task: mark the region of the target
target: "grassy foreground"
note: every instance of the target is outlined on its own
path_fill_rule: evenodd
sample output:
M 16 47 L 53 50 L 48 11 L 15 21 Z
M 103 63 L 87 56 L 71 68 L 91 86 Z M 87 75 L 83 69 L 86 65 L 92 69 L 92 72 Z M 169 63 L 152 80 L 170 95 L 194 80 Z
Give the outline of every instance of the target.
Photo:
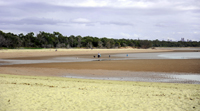
M 50 77 L 26 76 L 8 75 L 4 74 L 0 74 L 0 111 L 42 111 L 48 110 L 59 111 L 99 111 L 101 110 L 106 111 L 129 111 L 138 110 L 153 111 L 155 110 L 170 111 L 174 110 L 179 111 L 192 111 L 196 111 L 200 109 L 200 85 L 188 84 L 159 83 L 137 82 L 108 81 L 100 80 L 73 79 L 68 78 Z

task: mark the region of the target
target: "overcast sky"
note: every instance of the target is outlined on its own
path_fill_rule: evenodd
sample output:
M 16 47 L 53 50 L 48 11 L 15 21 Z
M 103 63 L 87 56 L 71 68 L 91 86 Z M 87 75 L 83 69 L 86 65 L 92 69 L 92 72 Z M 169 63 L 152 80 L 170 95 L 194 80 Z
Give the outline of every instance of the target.
M 157 39 L 162 40 L 179 40 L 182 38 L 200 41 L 200 0 L 0 0 L 0 30 L 7 32 L 11 32 L 17 34 L 22 33 L 26 34 L 30 32 L 39 33 L 39 31 L 43 31 L 51 33 L 54 31 L 59 32 L 65 36 L 75 35 L 99 37 L 99 38 L 103 37 L 119 39 L 121 38 L 132 39 L 144 39 L 153 40 Z

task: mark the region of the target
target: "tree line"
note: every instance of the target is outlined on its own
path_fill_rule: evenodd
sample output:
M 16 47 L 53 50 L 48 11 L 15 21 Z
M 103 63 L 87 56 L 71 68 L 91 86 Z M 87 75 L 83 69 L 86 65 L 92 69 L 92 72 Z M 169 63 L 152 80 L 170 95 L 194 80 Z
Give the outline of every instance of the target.
M 184 42 L 180 41 L 176 42 L 154 40 L 150 40 L 126 39 L 112 39 L 104 37 L 102 38 L 95 37 L 89 36 L 85 36 L 83 37 L 79 35 L 77 36 L 72 35 L 68 36 L 63 36 L 61 33 L 57 32 L 49 33 L 42 31 L 35 35 L 34 34 L 33 32 L 28 33 L 25 35 L 22 33 L 18 34 L 14 34 L 10 32 L 6 33 L 0 30 L 0 47 L 3 48 L 22 48 L 20 47 L 27 48 L 117 48 L 131 46 L 129 47 L 141 48 L 160 47 L 200 47 L 200 42 L 195 41 L 189 42 Z

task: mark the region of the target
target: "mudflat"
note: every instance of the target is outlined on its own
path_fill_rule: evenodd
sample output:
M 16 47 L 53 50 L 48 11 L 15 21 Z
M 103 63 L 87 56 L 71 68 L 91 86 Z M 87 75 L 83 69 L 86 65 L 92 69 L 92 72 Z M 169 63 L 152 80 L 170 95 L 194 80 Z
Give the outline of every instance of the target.
M 57 73 L 55 72 L 63 72 L 63 75 L 58 75 L 61 76 L 65 76 L 64 72 L 68 72 L 66 70 L 70 71 L 71 70 L 81 70 L 80 72 L 82 75 L 82 70 L 108 70 L 130 71 L 138 71 L 157 72 L 169 72 L 188 73 L 199 73 L 200 75 L 200 59 L 195 59 L 173 60 L 169 59 L 171 60 L 128 60 L 108 61 L 101 61 L 81 62 L 61 63 L 52 63 L 32 64 L 25 64 L 17 65 L 1 66 L 0 68 L 2 73 L 4 73 L 23 74 L 23 69 L 24 71 L 24 75 L 30 75 L 36 71 L 35 69 L 33 68 L 39 68 L 39 72 L 37 71 L 38 75 L 42 74 L 44 76 L 52 76 L 55 74 L 56 77 Z M 50 72 L 54 72 L 53 74 L 51 73 L 42 73 L 42 72 L 47 70 L 47 68 Z M 11 70 L 11 68 L 15 68 L 17 70 Z M 46 70 L 42 70 L 43 67 Z M 97 72 L 93 72 L 94 75 Z
M 16 74 L 23 75 L 32 75 L 32 74 L 36 75 L 51 76 L 55 76 L 59 75 L 55 72 L 63 72 L 64 76 L 64 72 L 68 72 L 71 70 L 106 70 L 110 70 L 131 71 L 135 71 L 158 72 L 167 72 L 190 73 L 200 73 L 200 59 L 148 59 L 138 59 L 136 60 L 125 60 L 99 61 L 81 62 L 59 63 L 50 63 L 30 64 L 12 65 L 4 66 L 0 66 L 1 73 Z M 108 55 L 112 54 L 125 53 L 140 53 L 147 52 L 151 53 L 158 52 L 174 52 L 174 50 L 158 50 L 146 49 L 148 50 L 142 49 L 92 49 L 94 50 L 88 49 L 76 49 L 72 50 L 72 49 L 68 50 L 60 49 L 56 52 L 53 50 L 49 49 L 47 50 L 17 50 L 4 52 L 0 52 L 0 58 L 4 59 L 3 58 L 19 60 L 46 60 L 50 59 L 54 57 L 68 57 L 89 58 L 93 58 L 93 55 L 97 55 L 98 51 L 102 54 L 102 58 L 100 59 L 109 59 Z M 40 68 L 40 71 L 36 70 L 34 69 L 36 68 Z M 111 58 L 115 58 L 115 56 L 111 56 Z M 79 71 L 81 75 L 83 71 Z M 49 70 L 48 73 L 46 73 L 47 69 Z M 33 74 L 36 71 L 37 73 Z

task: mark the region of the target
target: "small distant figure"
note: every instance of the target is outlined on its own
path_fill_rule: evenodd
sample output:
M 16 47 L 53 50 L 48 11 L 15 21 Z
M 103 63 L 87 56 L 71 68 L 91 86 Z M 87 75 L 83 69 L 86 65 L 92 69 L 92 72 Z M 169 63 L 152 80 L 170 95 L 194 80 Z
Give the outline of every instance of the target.
M 95 54 L 93 57 L 95 58 Z
M 127 56 L 128 58 L 128 53 Z
M 57 51 L 57 50 L 58 49 L 54 50 Z
M 109 57 L 110 59 L 110 54 Z
M 99 52 L 98 54 L 98 58 L 102 57 L 101 56 Z

